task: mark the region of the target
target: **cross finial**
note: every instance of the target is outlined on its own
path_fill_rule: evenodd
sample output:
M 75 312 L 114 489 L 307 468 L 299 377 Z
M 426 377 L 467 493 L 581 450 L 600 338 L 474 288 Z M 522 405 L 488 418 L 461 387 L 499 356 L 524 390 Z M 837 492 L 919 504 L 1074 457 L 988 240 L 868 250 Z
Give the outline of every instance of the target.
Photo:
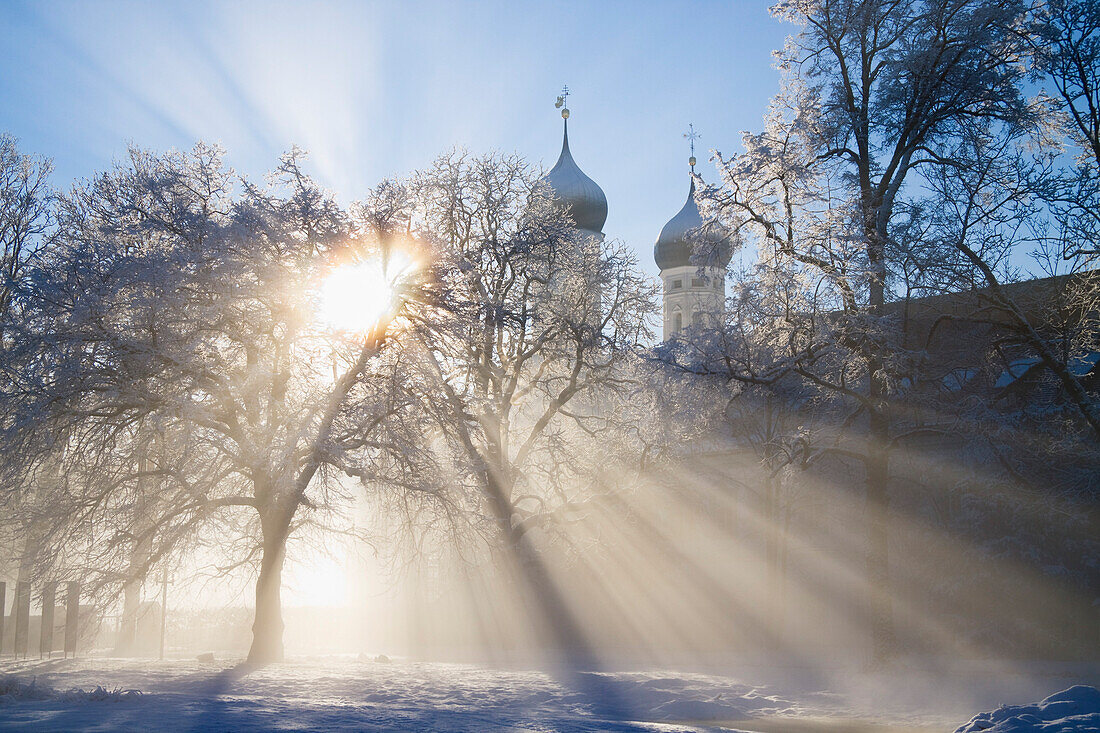
M 570 93 L 570 91 L 567 85 L 563 85 L 560 95 L 558 96 L 555 104 L 555 108 L 562 108 L 562 117 L 567 119 L 569 115 L 569 111 L 566 105 L 567 99 Z
M 694 167 L 696 163 L 695 152 L 695 140 L 701 137 L 694 129 L 694 125 L 689 123 L 689 131 L 683 134 L 683 137 L 689 140 L 690 146 L 690 154 L 689 163 L 694 173 Z

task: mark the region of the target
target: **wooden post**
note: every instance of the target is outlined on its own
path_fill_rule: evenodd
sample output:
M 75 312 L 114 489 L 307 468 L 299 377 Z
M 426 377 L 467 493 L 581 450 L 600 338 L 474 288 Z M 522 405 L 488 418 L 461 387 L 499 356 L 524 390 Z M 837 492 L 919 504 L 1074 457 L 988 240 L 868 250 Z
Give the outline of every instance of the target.
M 2 657 L 5 626 L 6 602 L 6 582 L 0 581 L 0 655 Z
M 21 653 L 25 659 L 28 651 L 29 621 L 30 599 L 31 591 L 29 582 L 17 582 L 16 586 L 15 605 L 14 613 L 15 619 L 14 655 L 18 657 Z
M 41 593 L 41 621 L 39 657 L 52 657 L 56 595 L 57 584 L 53 582 L 46 582 L 43 587 Z
M 71 581 L 67 583 L 66 604 L 66 620 L 64 640 L 64 653 L 66 657 L 71 653 L 75 658 L 77 650 L 77 644 L 79 636 L 79 606 L 80 582 Z

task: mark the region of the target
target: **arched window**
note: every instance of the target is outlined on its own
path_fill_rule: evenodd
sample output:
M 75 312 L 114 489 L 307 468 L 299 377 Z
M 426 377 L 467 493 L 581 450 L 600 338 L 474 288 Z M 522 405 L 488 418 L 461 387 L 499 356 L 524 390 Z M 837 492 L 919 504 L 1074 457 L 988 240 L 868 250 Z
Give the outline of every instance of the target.
M 683 318 L 681 313 L 678 311 L 673 314 L 672 319 L 672 333 L 677 333 L 681 331 L 683 327 Z
M 692 313 L 692 325 L 698 327 L 705 326 L 705 314 L 701 311 L 697 310 Z

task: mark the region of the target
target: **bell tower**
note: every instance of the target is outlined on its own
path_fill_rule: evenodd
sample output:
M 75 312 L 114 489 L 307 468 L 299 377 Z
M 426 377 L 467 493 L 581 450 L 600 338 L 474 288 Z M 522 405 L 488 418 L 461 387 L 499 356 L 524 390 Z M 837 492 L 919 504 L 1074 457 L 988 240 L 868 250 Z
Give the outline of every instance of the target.
M 694 142 L 699 137 L 692 124 L 684 137 L 689 139 L 691 151 L 688 197 L 682 208 L 662 229 L 654 248 L 654 258 L 659 269 L 663 287 L 663 338 L 668 340 L 692 327 L 715 327 L 723 316 L 725 301 L 725 269 L 732 255 L 728 232 L 715 221 L 704 221 L 695 199 Z

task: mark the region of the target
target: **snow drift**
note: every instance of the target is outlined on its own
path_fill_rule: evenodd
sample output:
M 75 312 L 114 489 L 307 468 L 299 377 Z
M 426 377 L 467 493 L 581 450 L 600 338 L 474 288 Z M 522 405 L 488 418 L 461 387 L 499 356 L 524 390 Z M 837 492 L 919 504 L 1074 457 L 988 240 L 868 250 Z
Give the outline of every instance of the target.
M 1076 685 L 1048 697 L 1038 703 L 1023 705 L 1004 705 L 993 711 L 980 713 L 964 725 L 956 729 L 955 733 L 1055 733 L 1095 733 L 1100 731 L 1100 690 L 1092 686 Z

